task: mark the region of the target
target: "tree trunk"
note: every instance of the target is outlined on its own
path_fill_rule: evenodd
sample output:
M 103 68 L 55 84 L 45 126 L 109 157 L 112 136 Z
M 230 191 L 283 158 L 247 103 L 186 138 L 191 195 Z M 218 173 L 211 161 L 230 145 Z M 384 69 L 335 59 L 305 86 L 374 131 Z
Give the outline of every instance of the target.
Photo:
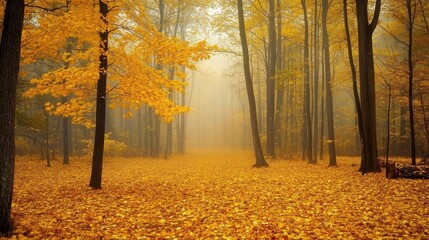
M 257 120 L 256 105 L 250 68 L 248 47 L 245 29 L 243 7 L 242 0 L 237 0 L 240 36 L 243 54 L 243 60 L 245 79 L 249 105 L 250 118 L 252 133 L 254 151 L 256 159 L 255 167 L 267 167 L 268 165 L 265 159 L 263 154 L 260 140 L 258 127 Z
M 102 169 L 104 148 L 105 128 L 106 106 L 106 87 L 107 77 L 108 61 L 107 57 L 108 45 L 108 28 L 107 30 L 108 23 L 107 19 L 108 11 L 108 6 L 106 2 L 102 0 L 99 0 L 100 14 L 100 18 L 104 26 L 99 32 L 100 40 L 99 72 L 99 78 L 97 84 L 96 120 L 95 135 L 94 146 L 92 164 L 92 169 L 90 182 L 89 186 L 93 189 L 101 189 Z
M 326 115 L 325 104 L 326 85 L 325 72 L 325 59 L 324 61 L 325 56 L 324 52 L 324 48 L 322 48 L 322 59 L 321 63 L 322 65 L 321 69 L 322 75 L 322 82 L 321 111 L 321 117 L 320 136 L 320 146 L 319 159 L 322 160 L 324 159 L 324 138 L 325 132 L 324 134 L 325 126 Z
M 352 46 L 349 28 L 348 22 L 347 1 L 348 0 L 343 0 L 343 7 L 344 21 L 346 37 L 347 42 L 348 52 L 349 63 L 351 70 L 353 88 L 354 100 L 357 117 L 357 122 L 359 133 L 359 138 L 361 157 L 361 161 L 365 158 L 364 139 L 363 134 L 362 113 L 360 100 L 358 91 L 357 82 L 357 77 L 353 55 Z
M 285 86 L 284 79 L 278 79 L 277 90 L 276 109 L 275 120 L 275 146 L 278 146 L 278 149 L 282 152 L 284 151 L 282 141 L 282 136 L 281 132 L 284 112 L 283 105 L 284 107 L 284 98 Z M 277 35 L 276 46 L 277 50 L 276 57 L 277 55 L 276 64 L 276 70 L 280 76 L 283 69 L 283 62 L 282 39 L 282 33 L 281 31 L 282 27 L 281 4 L 281 0 L 277 0 L 277 7 L 276 11 L 277 19 Z
M 413 51 L 413 30 L 416 8 L 416 3 L 412 4 L 411 1 L 413 0 L 406 0 L 407 7 L 408 23 L 408 66 L 409 90 L 408 94 L 409 112 L 410 130 L 411 160 L 412 158 L 411 164 L 416 166 L 416 156 L 415 135 L 414 119 L 413 102 L 413 82 L 414 74 Z
M 386 81 L 386 83 L 388 86 L 388 99 L 387 118 L 387 134 L 386 153 L 386 158 L 385 162 L 386 166 L 386 178 L 388 178 L 388 171 L 389 161 L 390 143 L 390 121 L 391 103 L 391 97 L 392 93 L 391 84 L 388 84 Z
M 319 138 L 319 101 L 319 42 L 318 7 L 318 2 L 319 1 L 315 0 L 314 5 L 315 9 L 314 16 L 314 83 L 313 81 L 314 90 L 313 88 L 314 94 L 313 104 L 314 106 L 313 119 L 314 123 L 313 128 L 314 135 L 313 142 L 314 154 L 314 158 L 313 163 L 317 163 L 318 146 Z
M 46 156 L 45 154 L 46 159 L 47 167 L 51 167 L 50 156 L 50 141 L 49 143 L 50 137 L 50 131 L 49 120 L 49 116 L 45 109 L 43 112 L 45 120 L 45 126 L 46 130 L 45 135 L 45 142 Z
M 327 28 L 328 0 L 322 0 L 322 19 L 323 37 L 323 41 L 325 57 L 324 59 L 325 63 L 325 68 L 326 90 L 326 108 L 327 112 L 328 142 L 329 155 L 330 157 L 329 166 L 337 166 L 336 159 L 335 139 L 334 132 L 334 125 L 333 104 L 332 81 L 330 67 L 330 59 L 329 38 Z
M 364 1 L 356 0 L 356 11 L 358 23 L 359 62 L 360 91 L 361 99 L 362 120 L 363 126 L 364 147 L 365 157 L 361 164 L 361 170 L 362 174 L 369 172 L 380 172 L 381 169 L 377 160 L 376 124 L 376 109 L 375 88 L 374 65 L 373 55 L 372 36 L 373 33 L 377 24 L 381 5 L 381 0 L 376 0 L 374 16 L 370 24 L 368 24 L 368 1 Z
M 310 64 L 309 55 L 309 28 L 307 11 L 306 0 L 301 0 L 302 7 L 304 12 L 305 33 L 304 44 L 304 103 L 305 129 L 304 134 L 306 149 L 306 155 L 309 163 L 314 164 L 315 162 L 313 156 L 312 124 L 311 117 L 311 111 L 310 107 L 311 103 L 310 97 L 311 93 L 310 84 L 310 71 L 309 62 Z
M 150 145 L 151 135 L 149 121 L 150 116 L 149 111 L 149 107 L 146 105 L 144 105 L 143 124 L 144 142 L 143 157 L 149 157 L 150 155 Z
M 70 130 L 69 125 L 70 127 L 69 120 L 70 122 L 69 117 L 63 117 L 62 120 L 62 127 L 63 147 L 63 164 L 68 166 L 69 162 L 69 150 L 71 150 L 70 145 L 71 136 L 70 135 Z M 70 55 L 72 52 L 72 48 L 73 44 L 71 39 L 68 39 L 66 43 L 66 53 L 68 53 L 67 58 L 68 59 Z M 67 102 L 67 96 L 62 96 L 61 99 L 61 103 L 64 104 Z M 69 63 L 70 62 L 66 61 L 64 65 L 65 69 L 69 68 Z M 65 78 L 64 80 L 64 84 L 66 82 Z
M 171 123 L 167 123 L 166 140 L 166 142 L 164 154 L 163 158 L 166 159 L 168 159 L 169 155 L 170 157 L 172 153 L 172 142 L 173 134 L 172 123 L 170 122 Z M 169 74 L 169 79 L 172 80 L 174 79 L 174 68 L 171 68 Z M 169 91 L 168 97 L 171 101 L 173 97 L 173 93 L 171 89 Z
M 12 220 L 10 215 L 12 202 L 15 158 L 15 142 L 14 138 L 15 118 L 16 94 L 19 70 L 21 41 L 24 13 L 24 0 L 9 0 L 6 4 L 4 15 L 3 26 L 0 47 L 0 139 L 0 233 L 7 234 L 11 232 L 12 228 Z
M 268 73 L 266 86 L 267 116 L 267 156 L 271 158 L 276 158 L 275 151 L 275 87 L 276 55 L 276 39 L 275 16 L 275 5 L 274 0 L 269 0 L 269 13 L 268 17 L 269 27 L 269 39 L 268 48 L 269 56 L 268 67 L 267 69 Z

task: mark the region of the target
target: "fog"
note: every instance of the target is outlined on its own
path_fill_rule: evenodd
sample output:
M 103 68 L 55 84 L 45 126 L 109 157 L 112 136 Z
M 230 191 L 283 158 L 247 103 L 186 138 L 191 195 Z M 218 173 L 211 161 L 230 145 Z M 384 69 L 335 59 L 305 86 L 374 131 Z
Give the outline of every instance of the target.
M 223 54 L 216 54 L 210 59 L 202 62 L 198 64 L 198 70 L 190 75 L 191 80 L 187 91 L 188 101 L 190 101 L 191 110 L 188 114 L 188 124 L 187 122 L 188 134 L 187 138 L 190 149 L 222 149 L 243 148 L 243 133 L 246 133 L 246 148 L 249 140 L 248 115 L 245 116 L 246 121 L 243 125 L 242 107 L 241 104 L 245 96 L 242 88 L 244 79 L 240 73 L 234 74 L 230 74 L 233 63 L 230 56 Z

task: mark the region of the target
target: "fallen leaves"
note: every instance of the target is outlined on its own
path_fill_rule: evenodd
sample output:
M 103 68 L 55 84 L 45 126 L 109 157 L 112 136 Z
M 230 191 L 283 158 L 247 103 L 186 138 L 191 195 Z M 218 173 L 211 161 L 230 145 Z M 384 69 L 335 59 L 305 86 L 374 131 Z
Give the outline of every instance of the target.
M 71 166 L 62 166 L 58 160 L 51 168 L 46 168 L 44 162 L 22 158 L 17 159 L 13 211 L 16 227 L 13 238 L 77 239 L 212 239 L 263 238 L 286 239 L 429 239 L 427 226 L 429 210 L 428 182 L 423 180 L 386 180 L 383 174 L 371 174 L 361 176 L 352 165 L 358 159 L 340 158 L 338 168 L 326 168 L 326 161 L 314 166 L 298 160 L 271 160 L 269 168 L 258 169 L 252 168 L 253 160 L 251 154 L 235 153 L 200 153 L 174 157 L 168 160 L 108 158 L 105 164 L 102 190 L 92 190 L 87 187 L 90 171 L 90 160 L 74 159 Z

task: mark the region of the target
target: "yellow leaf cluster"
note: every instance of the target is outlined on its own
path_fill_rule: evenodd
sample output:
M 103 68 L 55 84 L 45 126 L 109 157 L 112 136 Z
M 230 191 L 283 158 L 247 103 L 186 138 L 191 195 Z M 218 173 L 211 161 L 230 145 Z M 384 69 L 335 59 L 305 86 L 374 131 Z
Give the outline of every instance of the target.
M 107 96 L 110 106 L 115 106 L 117 102 L 126 102 L 136 109 L 143 104 L 153 107 L 158 115 L 168 122 L 173 120 L 173 115 L 188 111 L 188 107 L 178 106 L 169 97 L 170 91 L 182 92 L 186 84 L 180 80 L 185 79 L 186 75 L 182 68 L 195 69 L 195 62 L 209 57 L 210 51 L 216 49 L 203 41 L 192 44 L 160 33 L 146 15 L 146 10 L 140 1 L 116 2 L 114 8 L 108 15 L 109 26 L 102 26 L 97 10 L 92 3 L 83 1 L 72 1 L 67 9 L 54 13 L 36 11 L 32 13 L 33 19 L 24 31 L 23 58 L 22 64 L 26 66 L 27 71 L 42 72 L 44 73 L 31 80 L 33 87 L 24 94 L 28 97 L 47 95 L 58 99 L 57 103 L 46 109 L 51 113 L 71 117 L 75 123 L 81 123 L 89 126 L 88 113 L 94 112 L 95 92 L 97 81 L 99 74 L 98 64 L 100 52 L 100 45 L 98 31 L 105 28 L 110 31 L 109 44 L 109 49 L 106 53 L 109 62 Z M 170 79 L 168 72 L 173 68 L 175 73 L 175 79 Z M 60 102 L 60 97 L 69 97 L 65 104 Z M 48 69 L 36 67 L 45 62 Z

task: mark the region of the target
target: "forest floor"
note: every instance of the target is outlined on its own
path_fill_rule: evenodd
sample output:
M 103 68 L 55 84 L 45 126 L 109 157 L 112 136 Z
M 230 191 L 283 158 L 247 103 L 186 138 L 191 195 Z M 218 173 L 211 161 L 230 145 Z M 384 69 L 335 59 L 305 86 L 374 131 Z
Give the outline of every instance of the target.
M 51 168 L 45 167 L 45 162 L 21 157 L 17 159 L 14 191 L 13 212 L 16 228 L 12 238 L 59 239 L 214 239 L 218 238 L 237 239 L 266 239 L 429 239 L 429 180 L 385 180 L 384 173 L 363 175 L 357 172 L 359 162 L 357 158 L 338 158 L 339 167 L 327 168 L 327 161 L 321 161 L 315 166 L 299 160 L 269 160 L 270 168 L 252 169 L 253 159 L 251 153 L 235 152 L 202 152 L 173 157 L 170 159 L 106 158 L 104 165 L 102 190 L 92 190 L 88 187 L 91 163 L 89 159 L 72 159 L 71 164 L 64 167 L 59 160 L 54 161 Z

